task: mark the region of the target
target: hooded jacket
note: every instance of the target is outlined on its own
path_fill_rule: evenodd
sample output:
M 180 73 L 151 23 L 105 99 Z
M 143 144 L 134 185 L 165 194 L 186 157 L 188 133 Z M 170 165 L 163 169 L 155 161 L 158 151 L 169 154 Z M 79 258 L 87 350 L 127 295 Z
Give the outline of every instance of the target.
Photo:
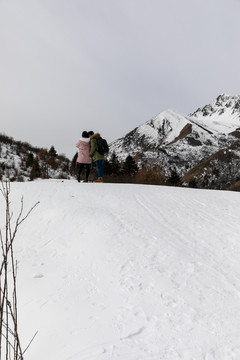
M 101 137 L 102 136 L 98 133 L 96 133 L 91 136 L 90 137 L 90 154 L 93 158 L 94 161 L 100 160 L 104 160 L 104 155 L 100 154 L 97 149 L 97 143 L 96 139 Z
M 80 138 L 76 145 L 76 146 L 78 149 L 79 150 L 77 160 L 78 163 L 89 164 L 91 163 L 91 160 L 89 156 L 90 146 L 90 139 L 88 138 Z

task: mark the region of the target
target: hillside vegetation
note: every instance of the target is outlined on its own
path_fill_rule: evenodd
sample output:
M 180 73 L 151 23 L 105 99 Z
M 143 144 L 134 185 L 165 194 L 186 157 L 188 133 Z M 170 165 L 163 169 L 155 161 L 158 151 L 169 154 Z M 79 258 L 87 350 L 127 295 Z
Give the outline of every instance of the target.
M 38 148 L 33 146 L 26 142 L 18 141 L 4 134 L 0 134 L 0 180 L 20 181 L 33 180 L 37 178 L 47 179 L 50 178 L 60 178 L 69 179 L 71 174 L 71 164 L 65 155 L 58 155 L 53 145 L 50 149 Z

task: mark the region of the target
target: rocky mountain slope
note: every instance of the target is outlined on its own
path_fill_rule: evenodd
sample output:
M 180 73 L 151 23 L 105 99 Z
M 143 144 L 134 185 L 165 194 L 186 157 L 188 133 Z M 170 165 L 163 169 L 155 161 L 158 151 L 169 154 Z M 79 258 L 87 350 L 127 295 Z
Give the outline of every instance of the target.
M 181 178 L 184 185 L 189 185 L 200 187 L 224 189 L 233 184 L 240 179 L 240 96 L 231 96 L 223 94 L 219 96 L 210 104 L 198 109 L 193 113 L 186 116 L 178 113 L 172 110 L 168 110 L 161 113 L 135 129 L 122 138 L 115 141 L 110 145 L 110 156 L 114 151 L 119 159 L 122 160 L 129 154 L 133 155 L 140 166 L 151 167 L 156 165 L 160 166 L 162 172 L 168 177 L 173 170 L 177 172 Z

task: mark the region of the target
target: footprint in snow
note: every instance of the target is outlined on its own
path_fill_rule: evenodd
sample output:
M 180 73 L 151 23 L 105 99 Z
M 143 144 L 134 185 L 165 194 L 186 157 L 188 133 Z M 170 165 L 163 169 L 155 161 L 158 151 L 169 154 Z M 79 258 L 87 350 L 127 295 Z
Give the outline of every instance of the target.
M 43 274 L 37 273 L 39 274 L 35 274 L 34 273 L 33 278 L 42 278 L 45 276 Z

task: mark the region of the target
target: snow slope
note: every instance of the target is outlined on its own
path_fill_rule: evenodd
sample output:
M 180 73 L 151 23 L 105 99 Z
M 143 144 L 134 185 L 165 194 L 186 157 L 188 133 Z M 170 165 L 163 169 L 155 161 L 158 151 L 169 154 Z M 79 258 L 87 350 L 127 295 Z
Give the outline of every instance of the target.
M 228 134 L 236 130 L 240 125 L 240 95 L 231 96 L 226 94 L 222 94 L 217 97 L 212 103 L 200 108 L 192 114 L 189 115 L 191 120 L 196 119 L 199 125 L 209 129 L 214 133 L 219 133 Z
M 119 184 L 79 184 L 74 181 L 47 180 L 11 184 L 11 204 L 15 217 L 20 207 L 20 199 L 23 194 L 25 213 L 36 201 L 40 203 L 19 229 L 15 245 L 19 262 L 18 283 L 20 319 L 23 347 L 27 344 L 33 334 L 38 331 L 37 336 L 26 354 L 25 360 L 44 360 L 110 360 L 228 360 L 240 358 L 240 210 L 240 193 L 151 186 Z M 1 199 L 0 210 L 3 215 L 3 199 Z M 3 216 L 1 216 L 1 229 L 3 226 Z

